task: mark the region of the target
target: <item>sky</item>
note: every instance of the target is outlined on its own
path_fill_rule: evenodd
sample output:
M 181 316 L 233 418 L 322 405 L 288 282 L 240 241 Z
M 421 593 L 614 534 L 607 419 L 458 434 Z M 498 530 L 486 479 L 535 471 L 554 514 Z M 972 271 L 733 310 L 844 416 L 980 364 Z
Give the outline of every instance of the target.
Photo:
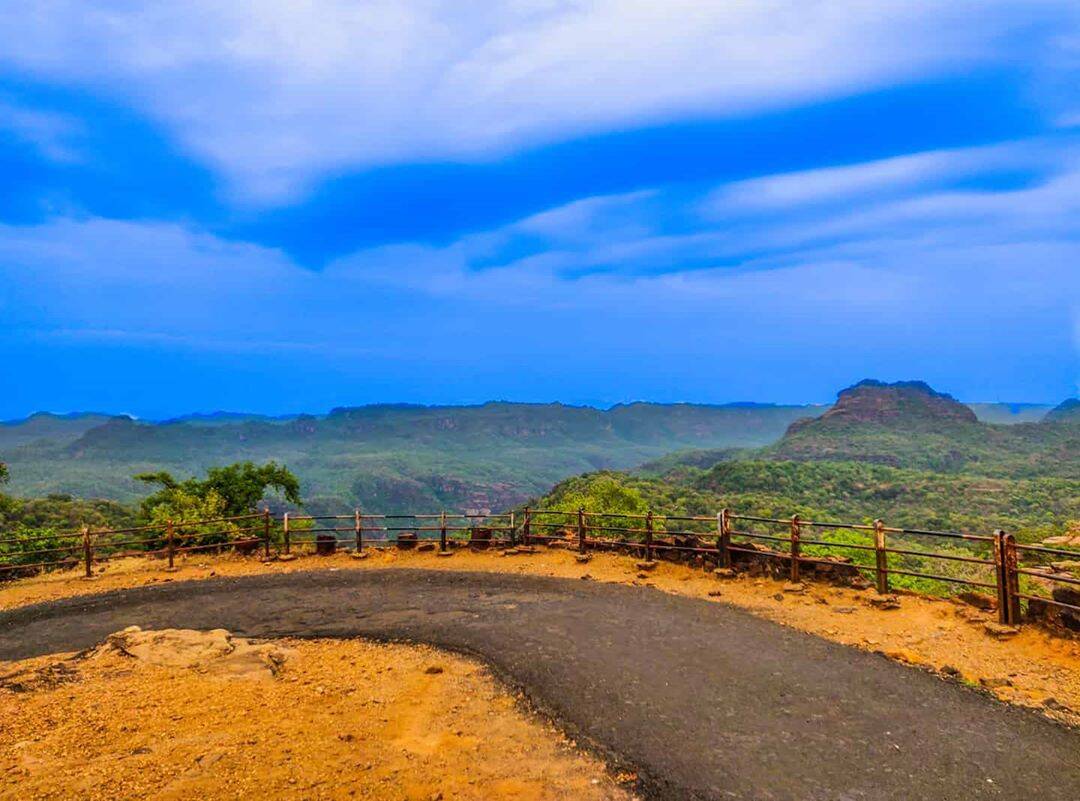
M 127 0 L 6 0 L 0 7 L 0 420 L 39 411 L 101 410 L 161 418 L 217 408 L 281 414 L 376 402 L 473 403 L 491 399 L 607 404 L 632 400 L 822 402 L 861 378 L 920 379 L 965 400 L 1055 403 L 1077 393 L 1080 376 L 1080 3 L 1052 0 L 664 0 L 365 0 L 132 2 Z

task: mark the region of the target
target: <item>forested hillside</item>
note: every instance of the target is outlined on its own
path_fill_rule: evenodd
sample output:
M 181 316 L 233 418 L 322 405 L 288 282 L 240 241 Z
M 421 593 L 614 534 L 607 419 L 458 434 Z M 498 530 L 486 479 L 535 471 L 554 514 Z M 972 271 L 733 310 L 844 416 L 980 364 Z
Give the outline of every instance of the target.
M 670 513 L 713 514 L 725 505 L 744 513 L 784 518 L 796 513 L 808 519 L 866 522 L 880 516 L 893 525 L 987 533 L 996 528 L 1006 528 L 1029 540 L 1060 533 L 1080 517 L 1080 420 L 1072 414 L 1077 405 L 1068 401 L 1040 422 L 997 426 L 980 422 L 968 407 L 916 381 L 888 385 L 868 380 L 840 392 L 836 405 L 817 418 L 796 421 L 776 444 L 757 449 L 692 450 L 674 453 L 648 463 L 630 473 L 604 474 L 601 481 L 609 493 L 612 480 L 634 492 L 653 508 Z M 594 475 L 564 481 L 538 503 L 561 504 L 566 497 L 587 498 Z
M 628 468 L 677 449 L 764 445 L 777 439 L 794 420 L 821 412 L 820 407 L 741 404 L 728 406 L 629 404 L 607 410 L 560 405 L 493 403 L 472 407 L 372 406 L 338 409 L 323 417 L 303 416 L 279 420 L 223 415 L 187 418 L 165 423 L 143 423 L 124 417 L 73 422 L 46 415 L 0 428 L 0 459 L 11 466 L 10 492 L 26 497 L 54 493 L 132 501 L 146 494 L 146 487 L 131 478 L 137 473 L 167 470 L 180 477 L 204 473 L 209 467 L 245 460 L 284 463 L 300 477 L 307 508 L 312 511 L 339 511 L 358 505 L 387 512 L 425 508 L 503 508 L 543 491 L 566 476 L 606 468 Z

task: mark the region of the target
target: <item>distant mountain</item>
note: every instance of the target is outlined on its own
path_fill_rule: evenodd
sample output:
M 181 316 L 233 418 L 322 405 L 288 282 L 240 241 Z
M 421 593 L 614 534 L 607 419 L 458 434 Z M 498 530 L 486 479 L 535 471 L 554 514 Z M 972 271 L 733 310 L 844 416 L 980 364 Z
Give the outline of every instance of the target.
M 209 413 L 193 413 L 161 421 L 165 423 L 190 423 L 206 425 L 217 425 L 229 423 L 256 421 L 264 421 L 269 422 L 293 420 L 298 415 L 289 415 L 273 416 L 250 413 L 236 412 L 216 411 Z
M 116 416 L 93 412 L 66 414 L 56 414 L 45 412 L 39 412 L 24 419 L 0 422 L 0 455 L 11 449 L 43 439 L 52 443 L 75 441 L 90 429 L 102 425 Z
M 1032 423 L 1041 421 L 1053 407 L 1048 404 L 1022 403 L 968 403 L 969 408 L 973 410 L 981 422 L 996 424 L 1003 424 Z
M 961 471 L 991 476 L 1080 478 L 1080 427 L 1063 425 L 1049 418 L 1041 423 L 994 425 L 979 422 L 973 411 L 946 394 L 937 392 L 923 382 L 902 382 L 891 384 L 875 381 L 864 381 L 839 393 L 836 405 L 820 417 L 795 421 L 780 441 L 762 452 L 767 458 L 793 460 L 861 461 L 906 468 L 952 472 Z
M 1080 399 L 1072 398 L 1064 401 L 1049 412 L 1044 419 L 1048 422 L 1057 423 L 1080 423 Z
M 904 429 L 974 424 L 978 419 L 974 411 L 948 394 L 937 392 L 923 381 L 905 381 L 890 383 L 867 379 L 841 391 L 834 406 L 818 418 L 797 421 L 788 432 L 809 429 L 835 429 L 867 424 Z
M 476 406 L 377 405 L 336 409 L 322 417 L 303 415 L 283 420 L 241 415 L 237 420 L 196 417 L 160 423 L 139 422 L 128 418 L 106 418 L 74 435 L 26 440 L 15 446 L 0 446 L 0 459 L 10 464 L 11 491 L 27 497 L 59 492 L 76 496 L 132 500 L 146 493 L 146 487 L 131 480 L 134 473 L 165 469 L 181 477 L 202 472 L 208 467 L 245 459 L 284 462 L 300 476 L 309 510 L 342 511 L 357 505 L 384 512 L 421 508 L 502 508 L 536 494 L 569 475 L 604 468 L 628 468 L 678 449 L 760 446 L 777 440 L 794 420 L 821 412 L 821 407 L 754 405 L 624 404 L 606 410 L 557 404 L 490 403 Z

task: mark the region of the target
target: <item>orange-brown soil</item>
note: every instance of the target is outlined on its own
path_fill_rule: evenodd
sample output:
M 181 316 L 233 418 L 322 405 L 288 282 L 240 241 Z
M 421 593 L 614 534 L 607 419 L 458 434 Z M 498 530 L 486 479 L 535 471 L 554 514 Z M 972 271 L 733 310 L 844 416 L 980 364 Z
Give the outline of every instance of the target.
M 350 641 L 280 641 L 260 647 L 233 640 L 224 633 L 166 632 L 144 632 L 199 646 L 193 660 L 158 643 L 128 651 L 104 648 L 93 654 L 53 656 L 0 665 L 0 799 L 290 799 L 376 799 L 384 801 L 547 799 L 627 800 L 632 798 L 596 759 L 578 752 L 553 728 L 529 713 L 476 662 L 423 647 Z

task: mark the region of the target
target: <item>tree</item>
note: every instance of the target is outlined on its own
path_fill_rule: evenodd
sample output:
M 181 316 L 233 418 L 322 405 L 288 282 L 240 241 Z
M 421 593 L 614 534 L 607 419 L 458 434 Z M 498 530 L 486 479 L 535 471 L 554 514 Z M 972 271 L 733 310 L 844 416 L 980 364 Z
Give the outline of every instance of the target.
M 6 464 L 0 461 L 0 485 L 6 483 L 9 479 L 9 472 Z
M 253 513 L 269 489 L 279 491 L 287 501 L 299 505 L 301 501 L 298 478 L 286 467 L 273 462 L 260 466 L 249 461 L 209 469 L 206 479 L 191 478 L 180 483 L 167 472 L 137 474 L 135 478 L 146 483 L 160 486 L 159 490 L 145 499 L 142 504 L 142 516 L 149 520 L 161 519 L 163 512 L 174 510 L 178 519 L 183 519 L 196 509 L 201 513 L 213 512 L 217 517 L 232 517 Z

